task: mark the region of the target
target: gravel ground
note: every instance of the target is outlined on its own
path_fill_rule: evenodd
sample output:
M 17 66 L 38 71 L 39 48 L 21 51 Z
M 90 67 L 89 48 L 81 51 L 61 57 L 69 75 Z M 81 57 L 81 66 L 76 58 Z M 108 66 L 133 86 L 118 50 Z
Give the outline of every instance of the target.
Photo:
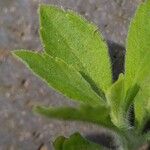
M 32 110 L 32 106 L 36 104 L 51 105 L 55 106 L 67 104 L 72 105 L 67 99 L 50 88 L 44 83 L 31 74 L 31 72 L 27 70 L 23 64 L 16 60 L 10 55 L 10 51 L 14 49 L 33 49 L 38 51 L 43 50 L 39 40 L 38 31 L 38 21 L 37 8 L 40 3 L 46 3 L 58 5 L 65 8 L 69 8 L 78 12 L 89 20 L 97 24 L 104 36 L 109 41 L 110 51 L 113 61 L 113 65 L 114 79 L 116 79 L 118 73 L 123 70 L 123 59 L 125 40 L 129 23 L 140 0 L 67 0 L 0 0 L 0 124 L 0 150 L 52 150 L 52 144 L 48 141 L 52 141 L 57 136 L 63 134 L 68 135 L 76 131 L 79 131 L 84 134 L 99 133 L 105 132 L 105 130 L 89 124 L 70 122 L 65 122 L 50 120 L 33 114 Z

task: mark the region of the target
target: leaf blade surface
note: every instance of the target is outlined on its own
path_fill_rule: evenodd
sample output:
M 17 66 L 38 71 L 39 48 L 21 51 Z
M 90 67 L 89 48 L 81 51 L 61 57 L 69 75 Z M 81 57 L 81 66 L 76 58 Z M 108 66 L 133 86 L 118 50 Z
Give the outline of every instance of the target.
M 135 98 L 135 104 L 134 102 L 135 108 L 135 118 L 136 128 L 140 131 L 141 131 L 145 128 L 144 127 L 146 124 L 150 119 L 150 76 L 149 78 L 145 80 L 142 84 L 138 93 Z
M 65 141 L 63 142 L 61 147 L 63 148 L 61 149 L 55 149 L 58 150 L 103 150 L 102 146 L 99 145 L 89 141 L 85 139 L 78 133 L 74 133 L 74 134 L 69 137 L 70 138 L 65 138 Z M 58 139 L 57 138 L 54 142 L 54 146 L 58 145 L 55 143 L 61 143 L 59 142 L 60 140 L 59 136 Z
M 77 100 L 78 102 L 85 103 L 92 105 L 104 104 L 104 101 L 94 92 L 90 86 L 84 79 L 73 67 L 66 64 L 65 62 L 58 58 L 53 58 L 48 55 L 44 53 L 44 54 L 35 53 L 28 51 L 15 51 L 14 54 L 15 55 L 23 61 L 33 72 L 47 82 L 49 86 L 51 86 L 57 90 L 62 93 L 66 96 L 74 100 Z
M 129 29 L 127 41 L 126 61 L 126 68 L 125 66 L 126 72 L 125 71 L 126 77 L 126 87 L 127 89 L 137 83 L 138 84 L 140 85 L 141 82 L 150 75 L 150 60 L 149 62 L 150 54 L 150 39 L 149 41 L 150 35 L 150 0 L 147 0 L 140 5 L 136 12 L 135 16 L 132 21 Z
M 108 103 L 111 108 L 111 117 L 112 121 L 118 128 L 122 128 L 126 127 L 125 118 L 125 112 L 124 107 L 125 109 L 124 105 L 125 105 L 124 101 L 126 93 L 125 91 L 125 87 L 124 76 L 123 74 L 120 74 L 118 79 L 108 90 L 106 95 L 108 102 Z
M 111 68 L 107 46 L 97 29 L 93 24 L 89 23 L 84 19 L 75 13 L 71 11 L 65 11 L 58 8 L 54 6 L 41 5 L 40 10 L 40 17 L 41 31 L 40 29 L 41 36 L 46 52 L 54 57 L 58 57 L 62 59 L 69 64 L 71 64 L 75 67 L 78 68 L 79 72 L 83 72 L 93 80 L 98 88 L 104 91 L 110 86 L 112 81 Z
M 109 128 L 113 128 L 114 126 L 111 121 L 109 113 L 109 108 L 104 106 L 102 106 L 92 107 L 87 105 L 83 105 L 78 108 L 72 107 L 45 107 L 39 106 L 35 107 L 34 111 L 40 114 L 49 118 L 59 119 L 66 120 L 83 121 L 96 124 L 105 127 Z

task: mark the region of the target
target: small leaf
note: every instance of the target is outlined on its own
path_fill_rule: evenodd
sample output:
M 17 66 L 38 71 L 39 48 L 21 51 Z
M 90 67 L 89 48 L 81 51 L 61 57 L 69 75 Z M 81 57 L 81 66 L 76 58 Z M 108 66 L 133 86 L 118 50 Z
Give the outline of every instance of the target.
M 110 90 L 109 88 L 106 95 L 110 108 L 111 106 L 111 117 L 112 121 L 116 126 L 120 128 L 124 128 L 125 126 L 125 114 L 124 109 L 125 103 L 124 98 L 125 100 L 125 87 L 124 78 L 123 74 L 120 74 L 119 78 L 110 88 Z
M 132 21 L 130 27 L 127 40 L 126 62 L 125 72 L 126 78 L 126 88 L 128 91 L 128 89 L 136 84 L 140 85 L 143 80 L 147 77 L 150 76 L 150 60 L 149 62 L 150 54 L 150 0 L 146 0 L 146 2 L 143 2 L 139 7 L 136 12 L 135 16 Z
M 53 145 L 55 149 L 56 150 L 63 150 L 63 143 L 65 142 L 66 138 L 62 136 L 59 136 L 53 143 Z
M 43 42 L 46 53 L 50 54 L 54 57 L 58 57 L 64 60 L 68 64 L 70 64 L 77 68 L 79 72 L 83 72 L 87 77 L 92 79 L 97 87 L 101 90 L 105 91 L 112 83 L 111 65 L 110 63 L 107 45 L 102 37 L 98 31 L 98 28 L 91 23 L 90 23 L 80 16 L 75 13 L 71 11 L 65 11 L 54 6 L 44 5 L 40 5 L 40 26 L 41 26 L 40 30 L 41 38 Z M 91 80 L 87 81 L 90 83 Z
M 59 108 L 51 107 L 46 107 L 38 106 L 34 108 L 34 111 L 40 114 L 50 118 L 53 118 L 67 120 L 73 120 L 89 122 L 97 124 L 106 127 L 111 128 L 115 127 L 114 126 L 111 121 L 109 114 L 109 108 L 104 106 L 99 106 L 93 107 L 85 105 L 83 105 L 79 108 L 69 107 L 57 107 Z
M 142 131 L 147 122 L 150 120 L 150 76 L 149 78 L 145 80 L 140 88 L 139 92 L 135 98 L 135 114 L 136 128 L 140 131 Z
M 104 150 L 104 148 L 101 148 L 103 147 L 99 145 L 89 141 L 85 139 L 78 133 L 75 133 L 68 138 L 63 138 L 65 139 L 64 143 L 63 141 L 61 147 L 59 144 L 60 144 L 60 140 L 59 136 L 55 141 L 54 144 L 55 150 Z M 60 147 L 60 149 L 57 148 Z M 58 146 L 57 145 L 58 142 Z
M 92 90 L 90 86 L 84 79 L 73 67 L 68 65 L 63 61 L 61 59 L 55 58 L 55 59 L 46 54 L 40 54 L 27 51 L 16 51 L 12 53 L 15 55 L 23 61 L 34 73 L 40 77 L 45 81 L 51 86 L 65 95 L 72 99 L 77 100 L 82 103 L 84 103 L 95 106 L 96 105 L 101 104 L 99 103 L 104 104 L 104 101 Z
M 128 112 L 130 107 L 130 105 L 134 103 L 135 99 L 136 96 L 139 91 L 140 87 L 140 86 L 136 84 L 132 87 L 128 89 L 130 90 L 128 90 L 126 95 L 124 109 L 125 107 L 125 112 Z

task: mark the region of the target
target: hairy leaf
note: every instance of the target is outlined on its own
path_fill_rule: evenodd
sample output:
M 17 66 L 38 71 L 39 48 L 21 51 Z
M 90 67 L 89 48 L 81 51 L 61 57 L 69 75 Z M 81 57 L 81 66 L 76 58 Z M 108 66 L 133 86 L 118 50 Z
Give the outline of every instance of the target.
M 135 98 L 135 116 L 136 126 L 138 130 L 142 131 L 144 127 L 148 120 L 149 121 L 150 119 L 150 77 L 144 81 L 141 87 L 139 92 Z
M 111 117 L 112 121 L 116 126 L 120 128 L 124 128 L 125 126 L 125 112 L 124 107 L 125 103 L 124 105 L 125 93 L 125 87 L 124 78 L 123 74 L 120 74 L 119 78 L 110 88 L 107 92 L 106 96 L 109 104 L 111 108 Z
M 53 144 L 55 148 L 55 150 L 102 150 L 103 148 L 99 145 L 89 141 L 85 139 L 78 133 L 75 133 L 68 138 L 62 137 L 58 137 Z
M 110 117 L 109 112 L 110 111 L 108 107 L 103 106 L 99 106 L 93 107 L 87 105 L 83 105 L 79 108 L 69 107 L 57 107 L 59 108 L 51 107 L 45 107 L 39 106 L 35 107 L 34 111 L 40 113 L 40 114 L 50 118 L 54 118 L 66 120 L 73 120 L 89 122 L 97 124 L 106 127 L 111 128 L 115 127 L 114 126 L 111 121 Z
M 149 76 L 150 76 L 150 60 L 149 62 L 150 54 L 150 39 L 149 41 L 150 35 L 150 9 L 150 0 L 146 0 L 148 1 L 142 3 L 137 10 L 135 16 L 132 21 L 129 29 L 127 41 L 126 60 L 125 73 L 127 96 L 125 100 L 126 102 L 126 111 L 128 110 L 130 105 L 134 102 L 134 99 L 138 92 L 142 82 Z
M 104 101 L 100 99 L 100 97 L 92 90 L 90 86 L 84 79 L 73 67 L 66 64 L 65 62 L 60 59 L 56 58 L 55 59 L 44 53 L 42 54 L 25 51 L 21 50 L 23 51 L 15 51 L 14 54 L 15 55 L 21 59 L 31 70 L 45 81 L 51 86 L 65 95 L 72 99 L 77 100 L 80 102 L 95 106 L 96 105 L 101 104 L 99 103 L 104 104 Z
M 131 23 L 128 35 L 127 42 L 126 61 L 126 89 L 130 89 L 128 88 L 135 85 L 136 83 L 140 85 L 143 80 L 147 77 L 150 76 L 150 60 L 149 62 L 150 54 L 150 0 L 146 0 L 146 2 L 143 2 L 139 7 L 136 12 L 135 16 Z
M 42 5 L 40 7 L 40 22 L 41 28 L 40 30 L 41 36 L 46 52 L 54 57 L 58 57 L 62 59 L 69 64 L 73 65 L 80 72 L 89 78 L 88 82 L 93 85 L 104 91 L 110 86 L 112 81 L 111 68 L 108 52 L 107 46 L 104 40 L 98 31 L 98 28 L 91 23 L 90 23 L 80 16 L 75 13 L 71 11 L 65 11 L 54 6 Z M 93 84 L 91 82 L 91 81 L 95 83 Z
M 139 130 L 142 130 L 144 126 L 150 117 L 150 79 L 149 81 L 150 73 L 150 60 L 149 62 L 150 54 L 150 39 L 149 41 L 150 33 L 150 5 L 150 0 L 145 1 L 147 2 L 142 3 L 139 7 L 133 20 L 130 29 L 128 39 L 127 51 L 126 66 L 126 70 L 127 86 L 134 86 L 134 84 L 138 84 L 140 88 L 139 92 L 138 93 L 135 98 L 135 113 L 136 125 Z M 129 90 L 131 91 L 130 95 L 134 96 L 132 91 L 136 89 L 132 87 L 133 90 Z

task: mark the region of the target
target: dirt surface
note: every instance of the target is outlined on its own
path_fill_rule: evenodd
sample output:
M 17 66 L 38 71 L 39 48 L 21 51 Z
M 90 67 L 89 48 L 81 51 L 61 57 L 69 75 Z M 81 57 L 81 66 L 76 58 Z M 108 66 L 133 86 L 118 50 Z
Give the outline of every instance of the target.
M 38 21 L 37 8 L 40 3 L 46 3 L 58 5 L 65 8 L 69 8 L 79 12 L 80 14 L 84 16 L 89 20 L 97 24 L 104 36 L 109 42 L 110 52 L 113 59 L 113 65 L 114 79 L 116 79 L 118 73 L 123 70 L 123 54 L 125 53 L 124 49 L 121 45 L 125 46 L 125 40 L 129 23 L 140 0 L 68 0 L 0 0 L 0 150 L 52 150 L 52 144 L 48 141 L 53 141 L 57 136 L 62 134 L 67 135 L 79 130 L 84 135 L 92 133 L 98 133 L 105 132 L 105 130 L 89 124 L 64 122 L 45 119 L 32 113 L 32 106 L 36 104 L 50 105 L 55 106 L 68 104 L 73 105 L 67 99 L 50 88 L 36 77 L 31 74 L 23 64 L 13 58 L 10 54 L 11 50 L 24 48 L 25 49 L 33 49 L 38 51 L 43 50 L 39 40 L 38 31 Z

